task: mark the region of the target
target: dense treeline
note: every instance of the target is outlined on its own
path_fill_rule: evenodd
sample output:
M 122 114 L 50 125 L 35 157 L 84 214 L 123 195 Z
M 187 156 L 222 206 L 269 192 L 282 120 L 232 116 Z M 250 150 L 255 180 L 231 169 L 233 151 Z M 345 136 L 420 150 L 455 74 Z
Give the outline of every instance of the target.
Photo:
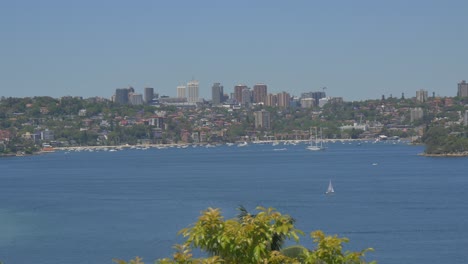
M 454 127 L 446 128 L 442 126 L 433 126 L 428 128 L 426 132 L 422 138 L 422 141 L 426 146 L 425 154 L 454 154 L 468 152 L 468 146 L 467 127 Z

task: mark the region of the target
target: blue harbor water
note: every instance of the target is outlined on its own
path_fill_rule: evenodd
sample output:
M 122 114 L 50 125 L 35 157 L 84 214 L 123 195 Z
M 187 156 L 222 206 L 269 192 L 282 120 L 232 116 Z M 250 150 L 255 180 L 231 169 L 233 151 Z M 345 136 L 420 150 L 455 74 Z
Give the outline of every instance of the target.
M 170 257 L 175 243 L 183 241 L 176 233 L 196 220 L 200 212 L 209 207 L 221 208 L 226 217 L 235 217 L 237 206 L 242 205 L 253 212 L 256 206 L 273 207 L 297 220 L 297 227 L 307 233 L 319 229 L 351 239 L 347 249 L 354 250 L 372 247 L 376 250 L 368 255 L 368 260 L 376 259 L 380 263 L 468 263 L 468 158 L 433 158 L 418 156 L 424 147 L 404 144 L 340 143 L 329 144 L 327 151 L 313 152 L 305 149 L 306 145 L 262 145 L 180 148 L 87 152 L 57 152 L 44 155 L 0 159 L 0 260 L 6 264 L 95 263 L 112 263 L 112 258 L 129 259 L 139 255 L 150 264 L 157 258 Z M 334 186 L 335 195 L 324 195 L 330 179 Z M 313 248 L 309 235 L 301 239 L 302 244 Z

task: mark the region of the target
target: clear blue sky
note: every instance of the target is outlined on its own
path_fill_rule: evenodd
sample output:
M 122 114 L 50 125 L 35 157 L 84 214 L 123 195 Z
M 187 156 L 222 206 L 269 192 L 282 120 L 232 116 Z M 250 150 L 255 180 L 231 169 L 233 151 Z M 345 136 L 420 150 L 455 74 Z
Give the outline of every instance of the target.
M 379 98 L 381 94 L 399 96 L 404 92 L 407 97 L 414 96 L 417 89 L 424 89 L 442 96 L 456 96 L 458 81 L 468 78 L 468 1 L 392 0 L 344 1 L 259 1 L 247 0 L 225 1 L 214 0 L 210 1 L 102 0 L 65 1 L 61 0 L 1 0 L 0 5 L 0 96 L 18 97 L 44 95 L 56 97 L 70 95 L 87 97 L 96 96 L 110 97 L 117 88 L 133 86 L 140 94 L 145 86 L 154 87 L 159 94 L 176 96 L 176 86 L 195 78 L 200 81 L 200 96 L 211 99 L 212 82 L 222 82 L 226 93 L 232 92 L 234 84 L 243 83 L 251 87 L 258 82 L 266 83 L 270 92 L 287 91 L 294 95 L 309 91 L 316 91 L 326 86 L 328 95 L 344 97 L 346 101 Z

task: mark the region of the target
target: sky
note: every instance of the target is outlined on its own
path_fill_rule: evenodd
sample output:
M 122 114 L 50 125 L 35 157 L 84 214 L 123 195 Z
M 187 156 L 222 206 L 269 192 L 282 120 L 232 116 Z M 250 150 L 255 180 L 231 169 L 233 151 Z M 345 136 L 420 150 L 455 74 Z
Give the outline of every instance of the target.
M 67 95 L 89 97 L 98 96 L 110 98 L 117 88 L 134 87 L 137 93 L 143 93 L 144 87 L 152 87 L 161 95 L 176 96 L 176 87 L 194 79 L 200 82 L 200 96 L 211 100 L 211 88 L 214 82 L 221 82 L 225 93 L 232 93 L 235 84 L 245 84 L 250 87 L 257 83 L 267 83 L 269 93 L 288 92 L 296 97 L 305 92 L 325 90 L 328 96 L 343 97 L 345 101 L 381 98 L 381 95 L 399 97 L 405 92 L 405 98 L 415 96 L 416 90 L 423 89 L 441 96 L 456 96 L 457 83 L 468 78 L 468 1 L 395 0 L 311 1 L 242 0 L 230 1 L 208 0 L 169 0 L 165 1 L 147 0 L 86 0 L 74 1 L 52 0 L 0 0 L 0 96 L 12 97 L 45 96 L 59 97 Z

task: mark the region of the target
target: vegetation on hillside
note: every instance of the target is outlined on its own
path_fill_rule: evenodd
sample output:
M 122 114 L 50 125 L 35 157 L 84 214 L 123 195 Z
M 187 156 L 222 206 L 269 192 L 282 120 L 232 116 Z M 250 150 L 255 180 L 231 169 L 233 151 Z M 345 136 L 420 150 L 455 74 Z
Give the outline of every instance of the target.
M 426 146 L 425 154 L 430 154 L 441 155 L 450 154 L 460 154 L 468 152 L 468 141 L 467 132 L 468 132 L 466 127 L 450 128 L 446 128 L 442 126 L 432 126 L 427 129 L 427 131 L 422 138 L 422 141 Z
M 0 98 L 0 155 L 20 153 L 27 154 L 36 152 L 45 144 L 60 147 L 76 146 L 117 145 L 188 143 L 216 144 L 226 142 L 236 142 L 253 140 L 308 139 L 314 127 L 323 128 L 322 137 L 326 139 L 357 138 L 373 139 L 381 135 L 402 137 L 418 137 L 425 133 L 422 142 L 429 145 L 425 153 L 448 153 L 466 150 L 467 126 L 462 122 L 467 108 L 468 98 L 443 98 L 433 97 L 424 102 L 418 102 L 414 99 L 392 98 L 354 102 L 330 102 L 322 107 L 302 108 L 297 105 L 285 108 L 260 105 L 231 109 L 220 107 L 213 107 L 207 102 L 192 108 L 158 105 L 120 105 L 103 98 L 63 97 L 59 99 L 45 96 L 26 98 Z M 254 111 L 264 110 L 270 112 L 271 128 L 255 127 Z M 442 127 L 446 137 L 440 137 L 439 133 L 435 133 L 436 138 L 430 139 L 434 133 L 427 129 L 435 127 Z M 40 134 L 45 131 L 50 131 L 55 137 L 51 140 L 44 139 Z M 412 110 L 417 108 L 422 116 L 412 116 Z M 157 127 L 153 121 L 156 116 L 162 120 Z

